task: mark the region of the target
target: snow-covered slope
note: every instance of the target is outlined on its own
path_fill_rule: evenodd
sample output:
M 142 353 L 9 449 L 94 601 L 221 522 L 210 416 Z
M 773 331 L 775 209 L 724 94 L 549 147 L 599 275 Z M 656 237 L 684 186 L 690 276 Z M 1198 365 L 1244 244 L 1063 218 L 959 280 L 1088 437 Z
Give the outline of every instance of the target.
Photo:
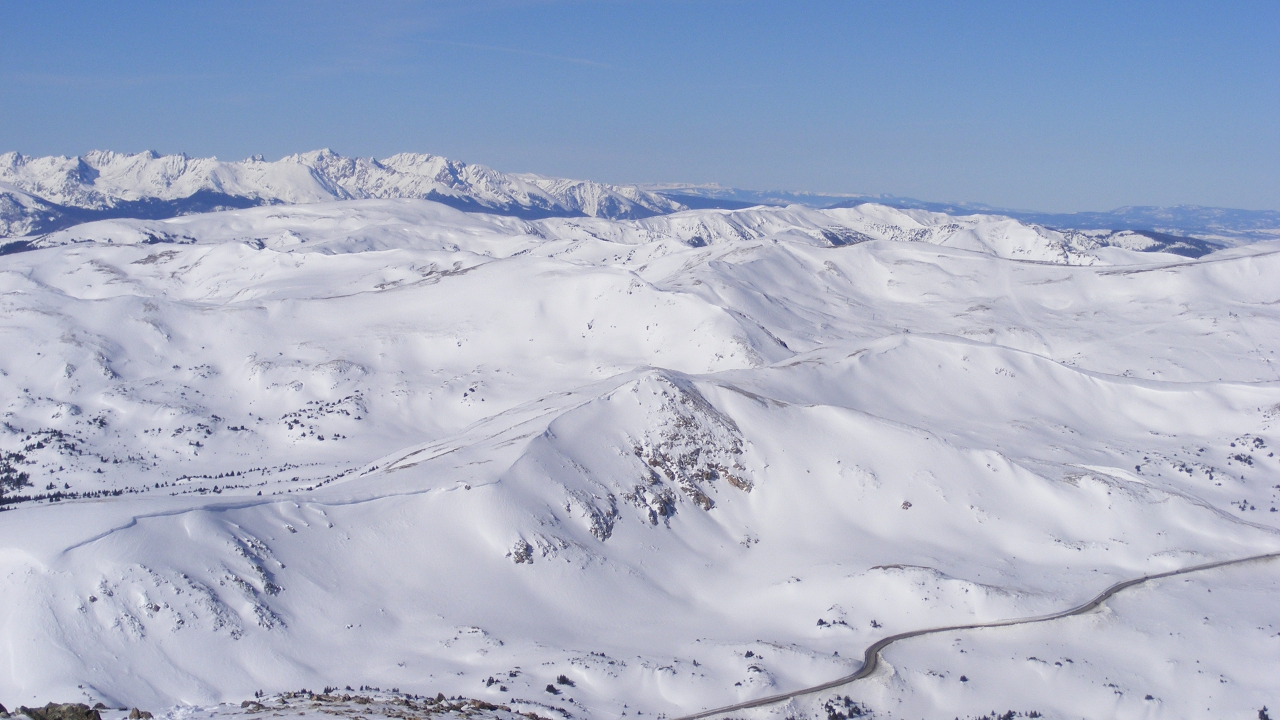
M 131 154 L 96 151 L 77 157 L 27 157 L 13 151 L 0 156 L 0 236 L 16 236 L 57 229 L 83 221 L 108 217 L 158 218 L 264 204 L 291 204 L 362 198 L 427 198 L 465 209 L 532 217 L 585 215 L 614 218 L 642 217 L 684 209 L 678 203 L 631 186 L 623 187 L 594 182 L 509 174 L 428 154 L 399 154 L 381 161 L 370 158 L 345 158 L 326 149 L 265 162 L 259 156 L 239 163 L 150 152 Z
M 914 209 L 956 215 L 986 214 L 1010 217 L 1024 223 L 1083 232 L 1096 236 L 1124 233 L 1147 246 L 1158 245 L 1160 250 L 1196 257 L 1224 247 L 1280 239 L 1280 212 L 1197 206 L 1152 207 L 1123 207 L 1106 212 L 1049 213 L 998 207 L 970 202 L 935 202 L 890 195 L 841 194 L 787 191 L 758 191 L 724 187 L 716 184 L 702 185 L 666 183 L 640 185 L 641 189 L 656 193 L 692 208 L 742 208 L 757 205 L 783 206 L 797 204 L 818 208 L 855 207 L 868 202 L 901 209 Z
M 427 200 L 381 199 L 264 207 L 161 220 L 109 219 L 26 240 L 29 251 L 0 256 L 0 478 L 8 511 L 0 514 L 1 700 L 10 706 L 79 700 L 155 708 L 245 700 L 258 691 L 365 685 L 470 697 L 552 717 L 674 716 L 849 674 L 871 640 L 910 628 L 1038 614 L 1072 606 L 1122 577 L 1280 549 L 1278 368 L 1280 247 L 1264 243 L 1195 259 L 1119 248 L 993 216 L 956 217 L 870 205 L 824 212 L 802 207 L 691 211 L 634 220 L 517 217 L 469 213 Z M 895 645 L 878 674 L 856 685 L 755 713 L 810 718 L 866 710 L 878 717 L 970 717 L 1007 708 L 1054 717 L 1244 716 L 1273 701 L 1280 623 L 1264 600 L 1280 581 L 1278 568 L 1264 565 L 1145 588 L 1069 623 Z
M 43 228 L 57 222 L 61 214 L 58 208 L 34 196 L 6 183 L 0 183 L 0 237 L 17 237 L 34 234 Z
M 307 233 L 314 244 L 322 228 L 327 243 L 338 241 L 342 247 L 396 247 L 400 239 L 383 240 L 389 224 L 413 235 L 429 235 L 442 241 L 454 232 L 532 236 L 563 241 L 602 240 L 622 245 L 648 245 L 660 241 L 693 248 L 762 240 L 783 241 L 827 247 L 843 247 L 873 240 L 923 243 L 987 253 L 1006 258 L 1057 264 L 1094 264 L 1159 262 L 1160 253 L 1144 259 L 1128 251 L 1152 252 L 1156 249 L 1126 235 L 1059 232 L 998 216 L 957 217 L 917 210 L 902 210 L 870 204 L 844 209 L 818 210 L 801 206 L 750 208 L 736 211 L 714 210 L 689 211 L 636 220 L 614 221 L 597 218 L 551 218 L 529 221 L 503 216 L 452 212 L 435 203 L 393 202 L 392 203 L 310 204 L 218 216 L 214 225 L 202 217 L 152 221 L 126 219 L 86 223 L 59 231 L 12 241 L 14 248 L 24 250 L 82 243 L 123 243 L 194 242 L 197 236 L 206 240 L 244 238 L 244 234 Z

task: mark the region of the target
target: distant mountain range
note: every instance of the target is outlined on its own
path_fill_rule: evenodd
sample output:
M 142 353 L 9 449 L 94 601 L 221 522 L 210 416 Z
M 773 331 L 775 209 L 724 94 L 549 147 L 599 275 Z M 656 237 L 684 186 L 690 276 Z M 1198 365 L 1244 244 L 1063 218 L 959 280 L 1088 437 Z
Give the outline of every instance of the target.
M 114 218 L 160 219 L 205 212 L 278 204 L 300 204 L 337 200 L 403 198 L 430 199 L 459 209 L 534 219 L 553 217 L 593 217 L 609 219 L 637 219 L 696 209 L 739 209 L 758 205 L 781 206 L 796 204 L 819 208 L 850 207 L 867 203 L 956 215 L 991 214 L 1062 230 L 1128 230 L 1149 238 L 1153 247 L 1195 256 L 1226 246 L 1280 238 L 1280 212 L 1201 207 L 1126 207 L 1108 212 L 1055 214 L 1000 208 L 974 203 L 938 203 L 894 196 L 746 190 L 706 184 L 617 185 L 528 174 L 511 174 L 430 154 L 399 154 L 385 159 L 347 158 L 325 149 L 265 162 L 260 156 L 237 162 L 148 152 L 129 154 L 97 150 L 78 157 L 28 157 L 13 151 L 0 156 L 0 237 L 20 237 L 45 234 L 89 221 Z
M 180 215 L 273 204 L 297 204 L 349 199 L 426 198 L 464 210 L 488 212 L 530 219 L 561 216 L 585 216 L 625 219 L 642 218 L 687 209 L 670 199 L 635 187 L 507 173 L 427 154 L 399 154 L 382 160 L 343 157 L 326 149 L 266 162 L 259 157 L 237 162 L 147 152 L 134 154 L 94 151 L 78 157 L 27 157 L 15 152 L 0 155 L 0 236 L 19 236 L 44 233 L 92 220 L 114 218 L 161 219 Z
M 960 216 L 978 214 L 1000 215 L 1056 229 L 1087 230 L 1123 230 L 1142 231 L 1155 239 L 1163 235 L 1213 241 L 1228 245 L 1280 239 L 1280 211 L 1259 211 L 1187 205 L 1170 207 L 1128 206 L 1104 212 L 1050 213 L 997 207 L 979 203 L 958 203 L 934 202 L 883 194 L 842 194 L 782 191 L 757 191 L 723 187 L 718 185 L 650 184 L 639 187 L 692 208 L 713 208 L 736 209 L 757 205 L 778 205 L 799 204 L 821 208 L 853 207 L 870 202 L 900 209 L 917 209 Z

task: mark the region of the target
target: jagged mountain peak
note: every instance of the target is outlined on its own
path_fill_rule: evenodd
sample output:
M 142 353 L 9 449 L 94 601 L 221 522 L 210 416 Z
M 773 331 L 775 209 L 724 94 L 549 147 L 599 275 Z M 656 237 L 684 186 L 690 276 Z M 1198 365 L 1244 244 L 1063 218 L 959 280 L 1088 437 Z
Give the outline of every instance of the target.
M 79 158 L 94 167 L 97 167 L 119 161 L 157 160 L 163 158 L 179 158 L 185 161 L 189 157 L 184 153 L 179 153 L 175 155 L 163 155 L 156 150 L 150 149 L 135 153 L 123 153 L 110 150 L 95 150 L 87 152 Z
M 45 203 L 49 207 L 39 212 L 21 210 L 29 205 L 14 200 L 5 205 L 4 227 L 26 233 L 47 232 L 93 219 L 109 217 L 164 218 L 220 207 L 380 198 L 415 198 L 435 200 L 461 209 L 527 217 L 578 216 L 637 218 L 683 210 L 682 204 L 632 186 L 618 186 L 595 182 L 508 174 L 486 167 L 425 153 L 401 153 L 382 160 L 344 156 L 327 147 L 270 161 L 257 156 L 239 162 L 226 162 L 213 158 L 192 158 L 184 153 L 163 155 L 153 150 L 135 153 L 95 150 L 80 156 L 27 157 L 13 151 L 0 157 L 0 181 Z

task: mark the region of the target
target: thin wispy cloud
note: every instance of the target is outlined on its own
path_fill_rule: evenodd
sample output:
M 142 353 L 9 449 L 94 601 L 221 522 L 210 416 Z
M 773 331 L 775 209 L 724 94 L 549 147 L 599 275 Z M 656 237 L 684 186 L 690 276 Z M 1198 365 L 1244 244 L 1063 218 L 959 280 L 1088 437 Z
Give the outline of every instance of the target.
M 517 55 L 536 57 L 608 69 L 616 69 L 613 65 L 587 59 L 571 57 L 516 48 L 441 40 L 428 40 L 430 43 Z

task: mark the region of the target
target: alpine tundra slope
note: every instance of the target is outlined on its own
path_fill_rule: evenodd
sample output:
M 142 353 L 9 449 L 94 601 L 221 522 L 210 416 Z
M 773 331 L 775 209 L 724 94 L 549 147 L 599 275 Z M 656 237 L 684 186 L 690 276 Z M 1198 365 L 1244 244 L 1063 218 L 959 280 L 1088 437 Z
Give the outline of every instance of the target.
M 678 716 L 798 689 L 855 673 L 867 646 L 894 633 L 1059 613 L 1126 579 L 1280 551 L 1280 462 L 1274 455 L 1280 419 L 1280 244 L 1255 243 L 1191 259 L 993 216 L 954 216 L 868 205 L 822 211 L 798 206 L 676 212 L 636 219 L 471 214 L 432 200 L 392 198 L 265 206 L 157 220 L 107 219 L 30 237 L 0 260 L 3 506 L 0 522 L 0 700 L 11 706 L 76 701 L 155 709 L 208 705 L 301 688 L 368 686 L 473 698 L 551 717 Z M 997 709 L 1051 717 L 1248 717 L 1279 704 L 1278 564 L 1261 562 L 1148 581 L 1090 611 L 1051 622 L 930 635 L 889 646 L 869 679 L 740 714 L 776 717 L 976 717 Z

